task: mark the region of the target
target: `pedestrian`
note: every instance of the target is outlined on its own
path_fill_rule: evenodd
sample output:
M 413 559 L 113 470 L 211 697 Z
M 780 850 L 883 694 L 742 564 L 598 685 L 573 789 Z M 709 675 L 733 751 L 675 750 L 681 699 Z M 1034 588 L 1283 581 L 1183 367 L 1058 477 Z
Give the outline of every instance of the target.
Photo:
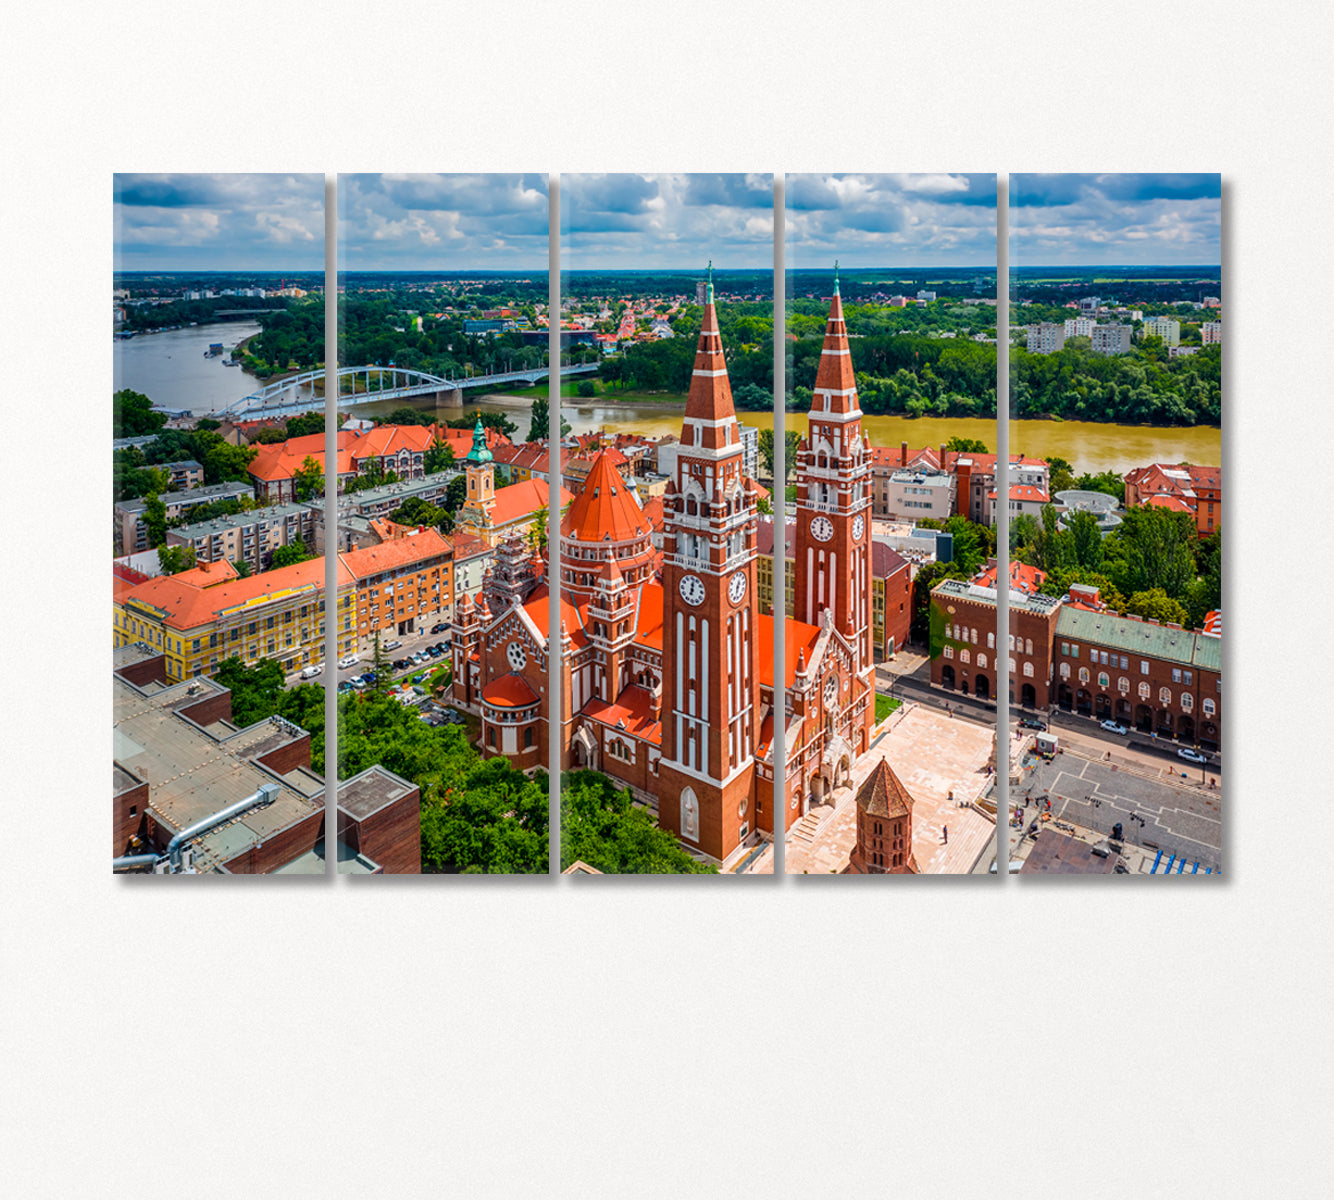
M 949 826 L 945 825 L 942 827 L 943 839 L 944 844 L 948 845 L 948 827 Z

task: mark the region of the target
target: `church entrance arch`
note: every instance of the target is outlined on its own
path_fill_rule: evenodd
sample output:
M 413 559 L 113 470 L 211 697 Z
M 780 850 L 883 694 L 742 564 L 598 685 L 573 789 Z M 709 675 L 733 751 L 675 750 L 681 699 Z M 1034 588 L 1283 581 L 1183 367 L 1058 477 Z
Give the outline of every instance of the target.
M 583 769 L 598 770 L 598 764 L 597 745 L 586 726 L 581 726 L 572 739 L 572 761 L 575 769 Z

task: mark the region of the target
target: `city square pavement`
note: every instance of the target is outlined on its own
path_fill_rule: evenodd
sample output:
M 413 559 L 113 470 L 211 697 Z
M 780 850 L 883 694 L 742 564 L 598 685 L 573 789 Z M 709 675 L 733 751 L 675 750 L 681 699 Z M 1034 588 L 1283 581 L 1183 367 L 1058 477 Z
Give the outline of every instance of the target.
M 921 873 L 968 874 L 980 857 L 994 847 L 995 823 L 975 809 L 959 806 L 984 794 L 990 782 L 993 730 L 970 721 L 951 719 L 947 714 L 909 702 L 878 727 L 870 749 L 854 766 L 852 786 L 836 790 L 832 805 L 817 805 L 788 831 L 785 848 L 785 867 L 788 874 L 842 873 L 847 867 L 856 837 L 856 791 L 883 757 L 913 797 L 913 849 Z M 944 827 L 948 827 L 948 844 L 944 840 Z
M 1221 788 L 1200 786 L 1192 773 L 1171 783 L 1162 777 L 1162 769 L 1155 763 L 1149 768 L 1122 765 L 1124 760 L 1110 761 L 1066 750 L 1049 763 L 1030 756 L 1025 759 L 1022 784 L 1011 788 L 1011 804 L 1022 814 L 1025 828 L 1044 808 L 1043 796 L 1050 800 L 1053 819 L 1072 824 L 1085 834 L 1085 841 L 1108 837 L 1115 823 L 1121 823 L 1125 843 L 1185 859 L 1217 870 L 1221 864 Z M 1019 846 L 1019 858 L 1027 852 Z

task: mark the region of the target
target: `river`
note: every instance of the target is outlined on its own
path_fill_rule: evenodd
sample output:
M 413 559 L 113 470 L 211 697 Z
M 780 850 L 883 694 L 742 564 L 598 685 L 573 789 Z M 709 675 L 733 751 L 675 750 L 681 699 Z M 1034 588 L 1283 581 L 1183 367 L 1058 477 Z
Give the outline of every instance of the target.
M 115 386 L 141 391 L 163 407 L 189 409 L 197 414 L 217 408 L 259 389 L 259 383 L 239 369 L 223 367 L 221 358 L 204 358 L 209 343 L 221 341 L 227 349 L 260 330 L 255 323 L 231 323 L 138 337 L 115 343 Z M 1221 464 L 1221 431 L 1216 427 L 1155 427 L 1067 421 L 1016 421 L 1011 424 L 1011 450 L 1034 457 L 1061 456 L 1081 472 L 1116 471 L 1119 475 L 1133 467 L 1159 461 L 1184 461 L 1212 465 Z M 680 434 L 684 397 L 674 404 L 564 403 L 562 411 L 575 432 L 633 430 L 651 438 Z M 937 447 L 954 436 L 980 440 L 993 452 L 996 447 L 995 423 L 985 419 L 865 416 L 862 424 L 874 445 L 896 447 L 906 440 L 911 448 Z M 471 399 L 466 391 L 463 409 L 436 408 L 433 401 L 423 400 L 363 403 L 347 411 L 358 416 L 381 419 L 394 409 L 405 406 L 453 419 L 483 411 L 504 413 L 518 425 L 517 438 L 527 437 L 532 398 L 505 394 L 484 394 Z M 742 412 L 737 415 L 743 423 L 760 428 L 771 427 L 768 413 Z M 804 432 L 808 421 L 804 414 L 787 414 L 787 429 Z
M 227 353 L 242 340 L 260 332 L 262 326 L 253 322 L 227 322 L 192 327 L 176 331 L 138 335 L 131 339 L 114 341 L 113 353 L 114 390 L 127 388 L 146 394 L 159 408 L 183 409 L 198 415 L 218 409 L 260 389 L 261 385 L 241 368 L 223 366 Z M 224 356 L 210 358 L 205 356 L 211 342 L 224 345 Z

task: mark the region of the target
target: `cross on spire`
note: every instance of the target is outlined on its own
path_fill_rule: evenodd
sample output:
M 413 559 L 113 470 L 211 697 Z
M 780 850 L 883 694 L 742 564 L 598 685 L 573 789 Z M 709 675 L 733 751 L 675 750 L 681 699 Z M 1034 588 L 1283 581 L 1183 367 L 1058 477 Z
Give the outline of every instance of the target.
M 834 278 L 833 295 L 840 295 L 838 267 L 838 262 L 836 259 L 834 266 Z
M 714 287 L 712 275 L 712 261 L 709 259 L 708 268 L 707 303 L 714 303 Z

